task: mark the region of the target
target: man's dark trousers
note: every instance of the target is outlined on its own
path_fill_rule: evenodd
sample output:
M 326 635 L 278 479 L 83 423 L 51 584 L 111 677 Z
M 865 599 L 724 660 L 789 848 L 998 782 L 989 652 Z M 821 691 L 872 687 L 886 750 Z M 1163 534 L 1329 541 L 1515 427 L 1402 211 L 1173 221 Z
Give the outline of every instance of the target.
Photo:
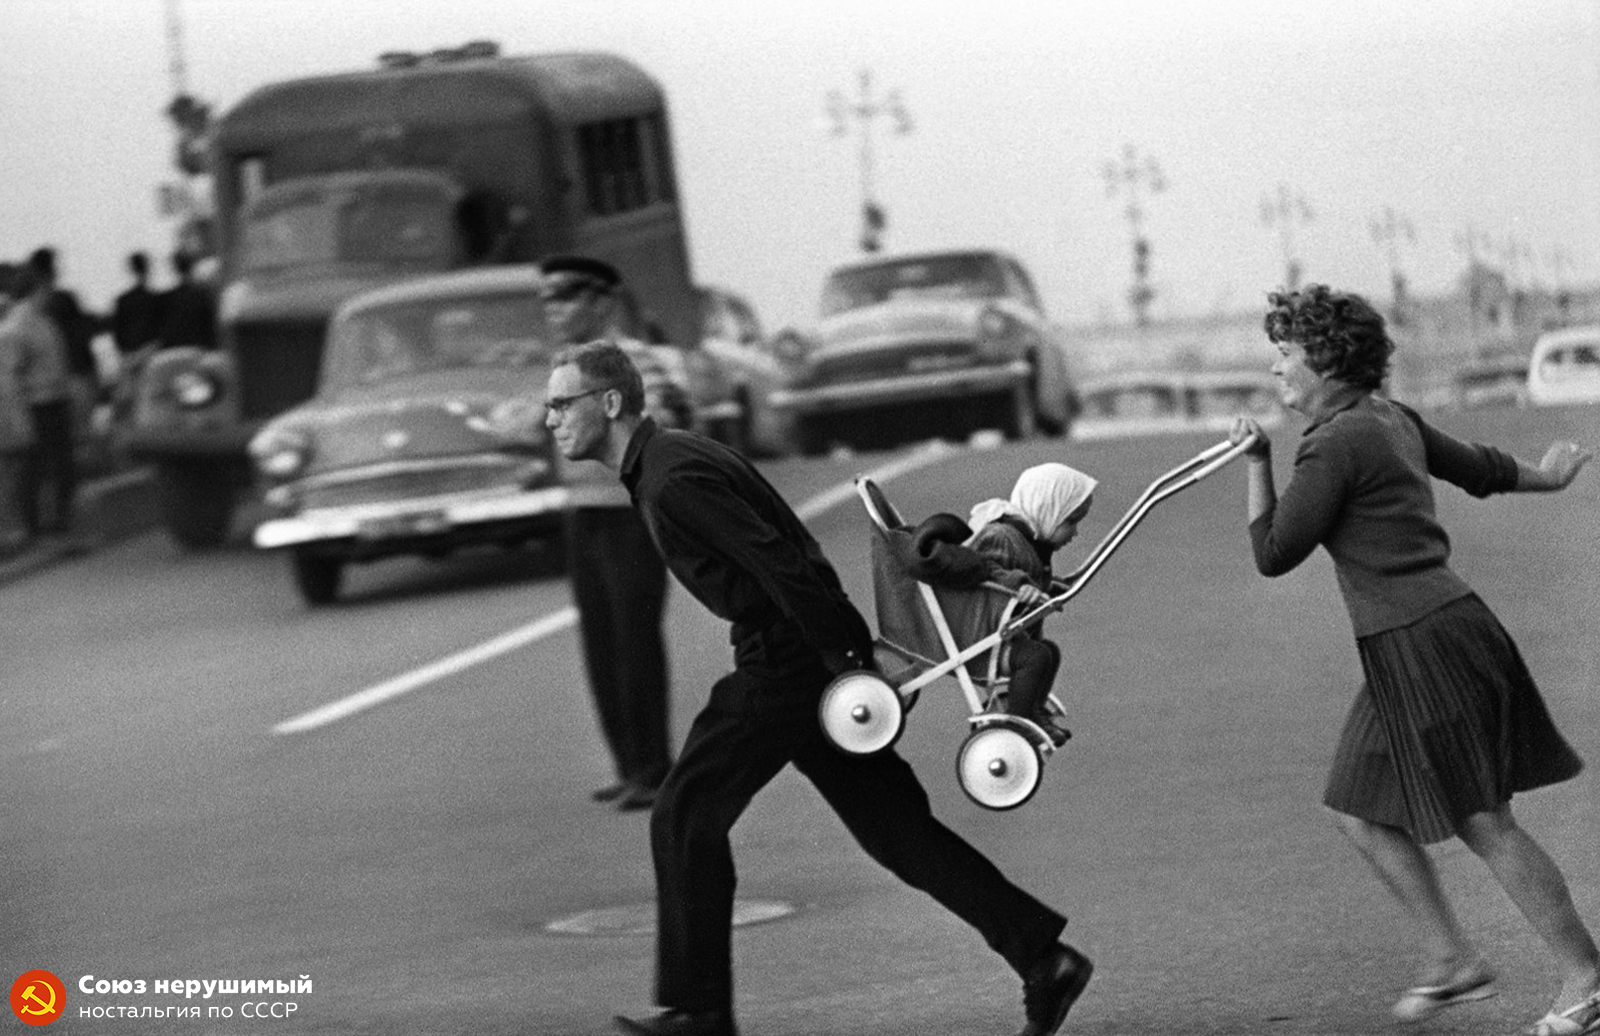
M 829 674 L 819 668 L 784 674 L 738 670 L 716 683 L 708 705 L 698 716 L 654 806 L 651 827 L 658 900 L 657 1002 L 665 1007 L 689 1011 L 732 1010 L 731 929 L 735 874 L 728 833 L 756 793 L 791 761 L 814 785 L 866 852 L 907 884 L 922 890 L 977 930 L 1020 974 L 1056 943 L 1066 919 L 1008 881 L 988 859 L 931 815 L 928 798 L 912 768 L 891 749 L 870 757 L 847 756 L 828 743 L 818 721 L 817 704 Z
M 74 523 L 74 506 L 78 481 L 75 458 L 72 403 L 69 399 L 32 404 L 31 410 L 36 442 L 25 456 L 18 487 L 20 507 L 25 525 L 30 534 L 46 531 L 69 532 Z M 51 520 L 45 523 L 43 491 L 47 483 L 51 491 Z
M 602 732 L 611 748 L 621 780 L 652 788 L 659 784 L 671 764 L 667 662 L 661 626 L 667 587 L 667 571 L 641 519 L 632 508 L 579 508 L 571 515 L 568 533 L 569 577 L 578 611 L 585 661 Z

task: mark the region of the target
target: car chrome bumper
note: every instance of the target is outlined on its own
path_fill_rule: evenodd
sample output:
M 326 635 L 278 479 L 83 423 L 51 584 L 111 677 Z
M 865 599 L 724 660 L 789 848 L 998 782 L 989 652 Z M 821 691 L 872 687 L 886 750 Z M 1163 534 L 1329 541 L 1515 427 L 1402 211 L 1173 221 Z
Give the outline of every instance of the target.
M 567 510 L 571 493 L 562 485 L 525 492 L 456 494 L 395 502 L 307 510 L 296 515 L 264 521 L 255 528 L 252 539 L 257 548 L 271 549 L 338 540 L 377 540 L 435 535 L 477 525 L 556 514 Z
M 773 409 L 794 414 L 811 414 L 856 409 L 880 405 L 962 397 L 1009 390 L 1026 381 L 1032 371 L 1026 360 L 1017 360 L 998 366 L 986 366 L 906 375 L 804 389 L 777 389 L 768 396 L 768 403 Z

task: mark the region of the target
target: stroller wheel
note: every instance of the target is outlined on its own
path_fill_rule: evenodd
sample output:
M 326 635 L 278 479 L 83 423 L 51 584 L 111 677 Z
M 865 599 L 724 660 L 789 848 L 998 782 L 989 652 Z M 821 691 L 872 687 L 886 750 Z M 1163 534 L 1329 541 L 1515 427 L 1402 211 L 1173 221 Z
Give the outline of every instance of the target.
M 905 721 L 905 709 L 897 690 L 876 674 L 866 671 L 857 671 L 839 675 L 825 689 L 819 707 L 819 716 L 822 727 L 831 742 L 842 751 L 854 755 L 870 755 L 892 746 L 903 732 Z
M 995 724 L 977 728 L 963 742 L 957 757 L 957 776 L 962 789 L 976 804 L 992 810 L 1008 810 L 1021 806 L 1033 796 L 1041 781 L 1042 763 L 1037 750 L 1027 735 L 1009 725 Z

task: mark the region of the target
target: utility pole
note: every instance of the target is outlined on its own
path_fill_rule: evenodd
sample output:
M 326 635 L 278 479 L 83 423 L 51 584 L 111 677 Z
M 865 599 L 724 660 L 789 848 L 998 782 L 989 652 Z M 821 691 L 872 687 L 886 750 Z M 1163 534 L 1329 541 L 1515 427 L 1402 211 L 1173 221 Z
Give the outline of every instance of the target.
M 1375 243 L 1386 252 L 1391 277 L 1393 318 L 1396 324 L 1405 323 L 1408 300 L 1407 284 L 1401 261 L 1401 244 L 1416 244 L 1415 228 L 1405 215 L 1386 205 L 1381 218 L 1373 218 L 1369 222 L 1372 237 Z
M 1570 317 L 1571 296 L 1568 286 L 1567 274 L 1571 267 L 1571 256 L 1564 246 L 1556 245 L 1547 252 L 1546 259 L 1552 274 L 1554 285 L 1554 297 L 1557 308 L 1559 321 L 1564 326 Z
M 1263 225 L 1269 228 L 1277 227 L 1284 264 L 1286 290 L 1293 291 L 1299 287 L 1302 270 L 1295 243 L 1294 228 L 1296 224 L 1304 225 L 1312 222 L 1313 214 L 1303 195 L 1290 189 L 1286 183 L 1278 182 L 1275 194 L 1263 196 L 1261 203 L 1261 217 Z
M 165 0 L 169 79 L 173 96 L 165 111 L 176 132 L 174 164 L 184 178 L 180 183 L 166 185 L 162 190 L 162 207 L 164 214 L 181 218 L 177 246 L 178 251 L 197 256 L 209 255 L 212 250 L 209 225 L 194 180 L 210 172 L 211 109 L 208 104 L 199 100 L 189 92 L 182 17 L 181 0 Z
M 1484 282 L 1488 269 L 1482 258 L 1482 252 L 1493 245 L 1486 235 L 1481 234 L 1474 225 L 1469 224 L 1455 234 L 1454 245 L 1467 258 L 1467 270 L 1464 284 L 1469 310 L 1469 326 L 1473 352 L 1475 359 L 1482 359 L 1482 348 L 1480 338 L 1480 315 L 1484 302 Z
M 893 132 L 900 136 L 912 131 L 911 118 L 900 97 L 898 90 L 889 90 L 880 101 L 873 98 L 871 71 L 863 68 L 859 74 L 859 98 L 854 104 L 848 103 L 840 91 L 831 89 L 827 96 L 827 111 L 832 121 L 833 136 L 844 136 L 849 133 L 851 119 L 855 121 L 859 134 L 859 156 L 861 187 L 861 212 L 862 226 L 859 244 L 864 252 L 877 252 L 881 246 L 881 236 L 887 225 L 887 213 L 876 197 L 874 179 L 873 126 L 880 117 L 891 119 Z
M 1133 260 L 1133 283 L 1129 290 L 1128 298 L 1138 328 L 1149 324 L 1149 310 L 1157 292 L 1150 282 L 1149 271 L 1152 248 L 1144 229 L 1144 197 L 1165 191 L 1166 183 L 1157 161 L 1152 156 L 1142 155 L 1131 143 L 1124 145 L 1119 161 L 1107 160 L 1102 168 L 1109 198 L 1125 192 L 1128 200 L 1123 212 L 1129 222 Z

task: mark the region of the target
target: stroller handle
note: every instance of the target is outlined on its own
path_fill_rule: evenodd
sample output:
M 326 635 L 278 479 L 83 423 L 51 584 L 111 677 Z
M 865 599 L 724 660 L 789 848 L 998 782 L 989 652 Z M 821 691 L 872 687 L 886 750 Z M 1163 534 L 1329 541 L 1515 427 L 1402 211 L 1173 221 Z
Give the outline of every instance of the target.
M 1258 436 L 1250 435 L 1237 444 L 1225 439 L 1154 480 L 1139 498 L 1117 522 L 1076 571 L 1057 581 L 1066 587 L 1043 605 L 1013 619 L 1016 625 L 1027 625 L 1047 612 L 1055 610 L 1082 590 L 1131 532 L 1157 504 L 1190 487 L 1224 467 L 1255 446 Z

